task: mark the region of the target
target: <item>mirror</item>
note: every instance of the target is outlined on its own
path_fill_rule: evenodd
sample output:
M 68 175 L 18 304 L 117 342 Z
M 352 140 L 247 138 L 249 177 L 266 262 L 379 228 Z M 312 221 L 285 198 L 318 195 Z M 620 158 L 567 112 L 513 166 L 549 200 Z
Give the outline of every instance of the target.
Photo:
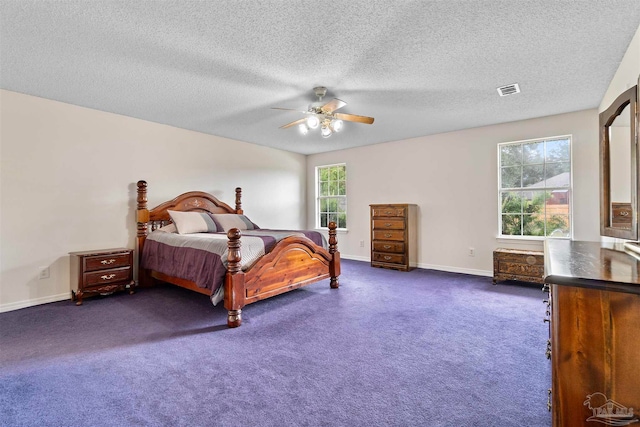
M 637 138 L 637 90 L 638 86 L 634 86 L 620 95 L 607 110 L 603 111 L 600 115 L 600 191 L 601 235 L 631 240 L 638 240 L 638 190 L 639 186 Z

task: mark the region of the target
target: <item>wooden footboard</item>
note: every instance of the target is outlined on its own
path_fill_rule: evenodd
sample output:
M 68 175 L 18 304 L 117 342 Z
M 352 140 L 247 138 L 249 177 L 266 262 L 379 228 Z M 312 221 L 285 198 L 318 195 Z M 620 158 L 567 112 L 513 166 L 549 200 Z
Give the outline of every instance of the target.
M 229 243 L 228 270 L 225 285 L 225 307 L 228 311 L 228 327 L 236 327 L 242 324 L 241 311 L 245 305 L 261 300 L 325 279 L 330 279 L 331 288 L 339 288 L 340 258 L 337 249 L 336 230 L 337 226 L 333 222 L 329 224 L 329 251 L 314 244 L 311 240 L 304 237 L 291 236 L 280 241 L 271 252 L 263 257 L 246 272 L 240 271 L 240 240 L 241 232 L 235 228 L 228 232 Z
M 306 237 L 291 236 L 278 242 L 272 251 L 260 259 L 244 273 L 241 269 L 241 231 L 235 228 L 228 231 L 228 264 L 224 287 L 224 305 L 228 312 L 228 327 L 236 327 L 241 325 L 242 321 L 241 311 L 244 306 L 324 279 L 330 279 L 330 288 L 339 288 L 340 262 L 340 255 L 337 249 L 336 224 L 332 222 L 329 226 L 329 245 L 328 250 L 316 245 Z M 147 183 L 139 180 L 137 203 L 137 231 L 138 255 L 140 260 L 148 232 L 171 222 L 167 210 L 193 211 L 243 214 L 241 206 L 241 188 L 236 188 L 236 205 L 234 209 L 209 194 L 201 192 L 187 192 L 150 210 L 147 209 Z M 199 287 L 192 281 L 139 268 L 139 285 L 150 284 L 154 278 L 202 293 L 210 293 L 210 291 Z

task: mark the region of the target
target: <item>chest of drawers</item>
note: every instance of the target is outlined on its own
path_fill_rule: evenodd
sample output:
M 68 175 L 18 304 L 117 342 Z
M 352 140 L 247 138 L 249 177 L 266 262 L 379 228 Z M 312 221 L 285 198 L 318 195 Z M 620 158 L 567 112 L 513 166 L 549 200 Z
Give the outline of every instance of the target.
M 403 271 L 407 271 L 416 266 L 417 262 L 417 241 L 416 218 L 417 205 L 408 204 L 371 204 L 370 208 L 371 228 L 371 266 L 376 267 L 390 268 Z
M 500 248 L 493 251 L 493 264 L 494 268 L 493 281 L 495 285 L 497 281 L 510 280 L 514 280 L 526 282 L 540 283 L 544 283 L 544 253 L 541 251 L 506 249 Z
M 72 283 L 72 288 L 76 287 L 76 291 L 72 291 L 72 299 L 76 301 L 76 305 L 82 305 L 83 297 L 98 294 L 108 294 L 120 290 L 128 290 L 132 294 L 134 290 L 133 269 L 133 250 L 124 248 L 111 249 L 70 253 L 70 276 Z

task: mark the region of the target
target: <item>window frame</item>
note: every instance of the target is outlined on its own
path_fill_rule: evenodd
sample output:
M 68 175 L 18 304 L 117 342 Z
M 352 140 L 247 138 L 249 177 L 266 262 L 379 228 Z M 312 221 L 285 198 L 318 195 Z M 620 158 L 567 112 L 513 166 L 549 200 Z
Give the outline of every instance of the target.
M 573 205 L 574 199 L 573 172 L 573 134 L 561 135 L 523 140 L 498 143 L 497 148 L 497 228 L 497 239 L 525 240 L 542 241 L 548 238 L 562 240 L 573 240 L 574 230 L 574 209 Z M 526 144 L 562 140 L 569 140 L 569 187 L 522 187 L 522 181 L 519 187 L 514 187 L 502 188 L 502 180 L 501 147 L 512 145 L 518 145 L 523 146 Z M 559 190 L 565 190 L 569 191 L 568 216 L 569 231 L 568 236 L 554 236 L 546 235 L 547 220 L 546 213 L 544 222 L 545 230 L 545 235 L 541 236 L 527 235 L 515 235 L 503 234 L 502 223 L 502 193 L 505 191 L 539 191 L 542 190 L 550 191 Z M 546 166 L 547 162 L 546 160 L 542 164 Z M 544 206 L 546 207 L 546 201 Z
M 334 164 L 319 165 L 315 167 L 315 225 L 316 229 L 324 230 L 328 230 L 328 226 L 321 226 L 321 199 L 335 198 L 339 198 L 344 200 L 345 227 L 338 227 L 337 230 L 342 231 L 347 231 L 348 223 L 348 206 L 347 197 L 348 193 L 347 188 L 347 163 L 336 163 Z M 320 170 L 333 167 L 337 167 L 342 165 L 344 168 L 345 175 L 343 180 L 338 180 L 338 182 L 343 181 L 344 183 L 344 195 L 336 195 L 320 196 Z

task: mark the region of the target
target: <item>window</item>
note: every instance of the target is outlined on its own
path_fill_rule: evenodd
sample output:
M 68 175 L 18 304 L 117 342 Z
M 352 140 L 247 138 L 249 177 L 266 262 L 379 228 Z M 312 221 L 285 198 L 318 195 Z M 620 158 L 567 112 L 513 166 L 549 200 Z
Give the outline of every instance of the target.
M 335 222 L 340 229 L 346 229 L 347 225 L 346 173 L 346 164 L 338 164 L 340 165 L 320 166 L 316 168 L 317 184 L 316 192 L 317 196 L 317 226 L 321 228 L 327 228 L 330 222 Z
M 571 237 L 571 136 L 563 136 L 550 138 L 498 144 L 499 190 L 499 221 L 500 237 L 508 236 Z

